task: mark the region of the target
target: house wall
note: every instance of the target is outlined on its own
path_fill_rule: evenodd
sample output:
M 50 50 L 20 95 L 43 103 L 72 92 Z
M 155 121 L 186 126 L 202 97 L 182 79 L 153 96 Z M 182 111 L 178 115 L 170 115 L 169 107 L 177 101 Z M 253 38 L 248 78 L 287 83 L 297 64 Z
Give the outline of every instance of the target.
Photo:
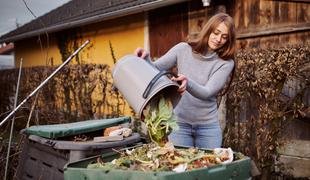
M 62 41 L 68 41 L 66 49 L 72 53 L 74 49 L 74 43 L 77 43 L 78 47 L 87 39 L 90 39 L 90 44 L 83 50 L 79 54 L 80 63 L 92 63 L 113 65 L 113 61 L 110 48 L 110 41 L 113 48 L 115 58 L 118 59 L 127 54 L 132 53 L 136 47 L 144 47 L 144 14 L 137 14 L 139 15 L 130 16 L 97 23 L 77 28 L 56 33 L 49 34 L 49 41 L 47 46 L 46 34 L 40 35 L 40 38 L 37 37 L 15 42 L 16 47 L 15 52 L 16 52 L 15 56 L 16 66 L 18 66 L 21 58 L 23 58 L 23 67 L 47 65 L 57 65 L 62 63 L 62 57 L 60 51 L 61 48 L 57 42 Z M 76 63 L 78 59 L 74 58 L 71 63 Z M 66 39 L 62 39 L 67 36 L 69 37 Z M 40 41 L 42 45 L 41 49 Z
M 162 56 L 169 49 L 181 41 L 185 40 L 188 34 L 188 23 L 187 2 L 179 4 L 162 8 L 159 10 L 154 10 L 149 12 L 149 28 L 150 52 L 152 57 L 154 58 Z
M 195 1 L 189 4 L 189 14 L 188 31 L 190 35 L 194 35 L 198 33 L 209 18 L 214 14 L 218 12 L 225 12 L 231 15 L 234 19 L 237 35 L 237 45 L 238 49 L 255 48 L 259 48 L 280 47 L 289 44 L 304 44 L 310 42 L 309 36 L 310 34 L 310 2 L 296 0 L 287 2 L 289 1 L 272 0 L 268 1 L 262 0 L 242 0 L 224 1 L 220 0 L 218 1 L 212 1 L 211 6 L 205 7 L 201 6 L 201 2 Z
M 23 67 L 54 65 L 59 65 L 83 43 L 88 39 L 90 42 L 76 57 L 71 60 L 70 64 L 77 64 L 75 63 L 87 64 L 91 63 L 98 64 L 107 64 L 112 68 L 114 61 L 111 54 L 110 43 L 111 43 L 116 60 L 127 54 L 132 54 L 137 47 L 144 47 L 144 30 L 145 26 L 144 14 L 136 15 L 105 21 L 77 28 L 50 34 L 48 34 L 49 40 L 47 45 L 46 34 L 41 35 L 40 38 L 37 37 L 15 42 L 15 49 L 16 55 L 15 61 L 16 67 L 19 67 L 20 58 L 23 58 Z M 131 110 L 127 104 L 124 110 L 124 115 L 132 115 Z M 102 92 L 92 94 L 97 99 L 102 98 Z M 64 51 L 70 52 L 66 56 Z M 106 112 L 104 108 L 101 112 Z
M 269 0 L 271 1 L 257 0 L 249 0 L 245 1 L 241 0 L 235 0 L 234 10 L 233 11 L 234 19 L 238 35 L 238 44 L 239 48 L 263 48 L 276 47 L 288 45 L 309 43 L 310 41 L 309 37 L 310 33 L 310 2 L 295 0 L 291 1 Z
M 0 70 L 5 69 L 10 69 L 14 68 L 14 55 L 0 55 Z
M 61 62 L 61 56 L 58 48 L 56 44 L 56 40 L 54 35 L 52 33 L 50 36 L 49 34 L 49 39 L 48 48 L 46 42 L 45 35 L 41 35 L 40 38 L 35 37 L 15 42 L 15 63 L 16 67 L 19 67 L 20 60 L 23 59 L 23 67 L 39 66 L 56 64 L 60 64 Z M 40 43 L 42 44 L 42 49 L 40 44 Z

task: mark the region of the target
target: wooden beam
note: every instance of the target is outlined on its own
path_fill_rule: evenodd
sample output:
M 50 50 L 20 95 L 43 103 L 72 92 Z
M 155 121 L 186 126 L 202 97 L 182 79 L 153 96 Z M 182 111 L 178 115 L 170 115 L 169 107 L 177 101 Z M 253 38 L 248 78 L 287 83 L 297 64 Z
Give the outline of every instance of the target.
M 277 172 L 281 171 L 280 172 L 286 175 L 292 176 L 295 178 L 306 178 L 310 176 L 310 170 L 309 172 L 310 164 L 310 159 L 308 158 L 298 157 L 283 155 L 281 155 L 278 157 L 277 164 L 281 164 L 281 168 L 278 168 L 277 166 L 276 170 Z
M 286 142 L 278 148 L 278 153 L 282 155 L 292 156 L 306 158 L 310 159 L 310 151 L 309 153 L 310 147 L 310 140 L 303 140 L 296 139 L 292 140 L 282 140 Z
M 267 36 L 283 34 L 296 32 L 303 31 L 310 31 L 310 23 L 305 23 L 307 24 L 303 24 L 303 26 L 293 27 L 284 27 L 268 29 L 260 31 L 244 33 L 238 33 L 237 31 L 237 39 L 241 39 L 252 38 L 256 37 Z
M 279 157 L 276 162 L 276 163 L 280 163 L 282 164 L 281 168 L 276 168 L 276 171 L 279 171 L 284 174 L 294 176 L 292 177 L 299 178 L 306 177 L 310 177 L 310 156 L 309 152 L 310 146 L 310 140 L 296 140 L 298 139 L 290 140 L 286 140 L 282 139 L 286 142 L 278 148 Z
M 267 0 L 270 1 L 279 1 L 288 2 L 292 2 L 305 3 L 310 3 L 310 0 Z

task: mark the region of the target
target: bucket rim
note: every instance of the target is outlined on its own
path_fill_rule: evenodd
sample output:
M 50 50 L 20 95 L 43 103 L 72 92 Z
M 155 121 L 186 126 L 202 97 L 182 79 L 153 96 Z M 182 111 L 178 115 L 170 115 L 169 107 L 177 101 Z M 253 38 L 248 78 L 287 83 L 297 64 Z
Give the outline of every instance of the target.
M 177 83 L 173 82 L 168 82 L 170 83 L 165 84 L 149 94 L 149 95 L 143 103 L 140 108 L 138 114 L 140 119 L 142 118 L 143 112 L 143 111 L 151 99 L 157 96 L 157 92 L 158 93 L 163 90 L 169 87 L 175 87 L 177 91 L 178 87 L 179 89 L 179 85 Z M 177 103 L 176 103 L 177 105 L 181 98 L 181 95 L 176 91 L 176 97 L 177 97 L 176 99 Z

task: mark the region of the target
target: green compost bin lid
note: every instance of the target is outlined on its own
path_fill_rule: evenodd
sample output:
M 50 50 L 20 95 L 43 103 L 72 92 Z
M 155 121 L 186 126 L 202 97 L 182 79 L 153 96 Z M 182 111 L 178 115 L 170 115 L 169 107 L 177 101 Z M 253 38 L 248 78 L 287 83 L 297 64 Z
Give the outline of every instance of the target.
M 46 125 L 42 125 L 32 126 L 24 130 L 25 134 L 36 135 L 41 137 L 50 138 L 54 138 L 65 137 L 67 136 L 90 132 L 102 129 L 131 121 L 130 117 L 125 116 L 125 117 L 106 119 L 90 120 L 78 122 L 62 124 Z

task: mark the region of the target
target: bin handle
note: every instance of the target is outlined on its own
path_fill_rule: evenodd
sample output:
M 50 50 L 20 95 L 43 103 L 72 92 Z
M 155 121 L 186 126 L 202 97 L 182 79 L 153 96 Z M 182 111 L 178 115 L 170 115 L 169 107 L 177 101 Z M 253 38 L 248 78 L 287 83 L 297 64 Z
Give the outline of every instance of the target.
M 153 78 L 148 85 L 145 90 L 143 94 L 143 98 L 146 99 L 148 96 L 152 88 L 159 78 L 163 76 L 164 75 L 170 74 L 174 76 L 174 77 L 178 77 L 177 76 L 175 73 L 168 71 L 160 71 L 157 75 L 153 77 Z
M 46 140 L 48 141 L 44 142 L 44 144 L 50 147 L 55 147 L 53 146 L 57 143 L 51 140 Z

